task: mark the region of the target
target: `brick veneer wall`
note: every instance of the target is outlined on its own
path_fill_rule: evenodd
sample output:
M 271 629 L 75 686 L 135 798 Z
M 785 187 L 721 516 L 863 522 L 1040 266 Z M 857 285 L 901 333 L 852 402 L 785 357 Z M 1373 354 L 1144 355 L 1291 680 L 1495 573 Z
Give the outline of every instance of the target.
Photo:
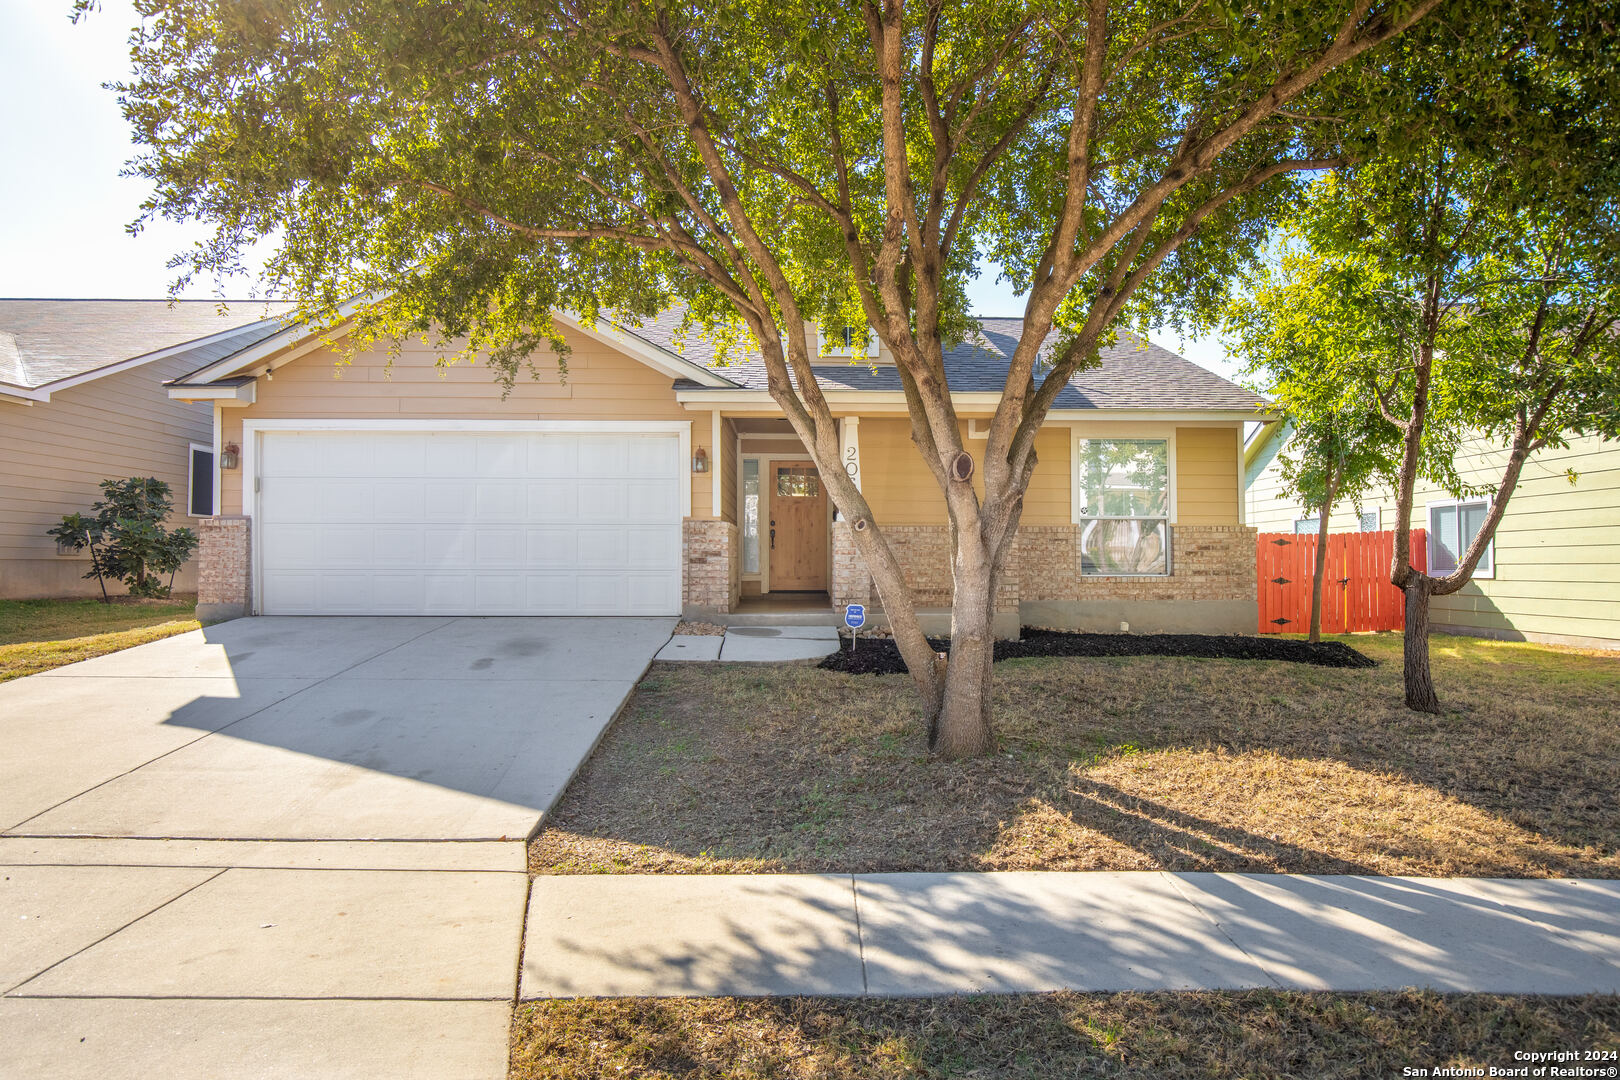
M 857 553 L 849 523 L 842 520 L 835 520 L 832 525 L 832 568 L 831 601 L 835 607 L 841 608 L 851 604 L 869 605 L 874 597 L 870 576 L 866 571 L 864 562 Z
M 1255 529 L 1237 525 L 1179 525 L 1172 528 L 1172 574 L 1165 577 L 1100 577 L 1081 574 L 1079 525 L 1021 527 L 1000 587 L 997 610 L 1015 610 L 1023 602 L 1127 602 L 1131 603 L 1252 602 L 1256 599 Z M 953 593 L 948 526 L 891 526 L 884 530 L 921 607 L 948 607 Z M 833 525 L 834 571 L 833 604 L 866 603 L 876 598 L 845 522 Z
M 199 537 L 198 564 L 198 617 L 204 619 L 232 618 L 250 613 L 251 604 L 251 520 L 244 515 L 203 518 L 198 522 L 195 530 Z
M 740 598 L 741 585 L 739 533 L 736 525 L 723 520 L 690 518 L 683 521 L 683 605 L 722 614 L 735 611 Z
M 1079 549 L 1081 526 L 1021 526 L 1014 558 L 1019 562 L 1022 601 L 1102 600 L 1161 601 L 1254 600 L 1257 594 L 1254 528 L 1236 525 L 1173 525 L 1171 575 L 1167 577 L 1107 577 L 1082 575 Z

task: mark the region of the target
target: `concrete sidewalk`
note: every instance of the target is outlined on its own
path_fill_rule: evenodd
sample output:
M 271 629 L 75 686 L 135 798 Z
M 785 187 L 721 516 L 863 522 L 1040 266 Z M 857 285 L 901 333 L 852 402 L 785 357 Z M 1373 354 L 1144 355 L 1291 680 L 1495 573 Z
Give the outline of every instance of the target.
M 920 995 L 975 992 L 1273 988 L 1351 991 L 1427 987 L 1439 990 L 1564 994 L 1620 991 L 1620 881 L 1452 879 L 1212 874 L 1207 873 L 1040 873 L 712 876 L 546 876 L 532 883 L 520 996 Z
M 723 636 L 674 635 L 654 658 L 661 661 L 789 662 L 818 659 L 836 651 L 840 647 L 837 629 L 832 626 L 810 625 L 785 625 L 781 626 L 730 626 Z

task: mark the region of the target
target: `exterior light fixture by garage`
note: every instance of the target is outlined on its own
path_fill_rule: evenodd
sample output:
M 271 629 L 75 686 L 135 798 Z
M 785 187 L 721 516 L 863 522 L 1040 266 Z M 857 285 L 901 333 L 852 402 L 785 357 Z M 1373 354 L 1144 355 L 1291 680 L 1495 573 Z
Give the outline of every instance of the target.
M 223 447 L 220 458 L 220 469 L 225 470 L 234 470 L 238 468 L 240 451 L 238 445 L 230 442 Z
M 692 464 L 692 472 L 698 474 L 707 473 L 709 470 L 709 464 L 707 452 L 704 448 L 700 447 L 693 453 Z

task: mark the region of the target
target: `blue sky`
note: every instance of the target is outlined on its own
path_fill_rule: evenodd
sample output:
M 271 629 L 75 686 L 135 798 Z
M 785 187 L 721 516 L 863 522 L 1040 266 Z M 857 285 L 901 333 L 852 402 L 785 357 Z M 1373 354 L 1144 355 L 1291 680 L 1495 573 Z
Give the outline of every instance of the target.
M 162 297 L 173 277 L 166 260 L 203 234 L 197 227 L 159 221 L 132 238 L 124 229 L 138 214 L 146 183 L 117 175 L 134 149 L 113 93 L 100 84 L 122 77 L 128 70 L 127 35 L 137 19 L 127 0 L 102 0 L 102 11 L 74 26 L 69 20 L 70 0 L 0 0 L 0 189 L 0 204 L 8 208 L 0 218 L 0 297 Z M 1230 379 L 1238 372 L 1220 340 L 1184 341 L 1173 334 L 1152 335 L 1157 342 Z M 1021 300 L 991 272 L 980 275 L 970 293 L 975 311 L 1010 316 L 1022 310 Z M 214 282 L 197 282 L 182 295 L 199 298 L 215 296 Z M 225 285 L 226 296 L 247 296 L 253 283 L 240 278 Z

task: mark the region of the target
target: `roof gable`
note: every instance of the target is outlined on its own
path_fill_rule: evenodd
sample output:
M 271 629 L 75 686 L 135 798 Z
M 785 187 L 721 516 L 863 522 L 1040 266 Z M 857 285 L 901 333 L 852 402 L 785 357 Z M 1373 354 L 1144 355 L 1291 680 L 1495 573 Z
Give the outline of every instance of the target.
M 250 335 L 274 333 L 276 316 L 292 308 L 290 304 L 261 301 L 224 302 L 210 301 L 0 299 L 0 382 L 24 390 L 48 393 L 50 389 L 72 385 L 183 351 L 229 341 L 233 350 L 242 348 Z

